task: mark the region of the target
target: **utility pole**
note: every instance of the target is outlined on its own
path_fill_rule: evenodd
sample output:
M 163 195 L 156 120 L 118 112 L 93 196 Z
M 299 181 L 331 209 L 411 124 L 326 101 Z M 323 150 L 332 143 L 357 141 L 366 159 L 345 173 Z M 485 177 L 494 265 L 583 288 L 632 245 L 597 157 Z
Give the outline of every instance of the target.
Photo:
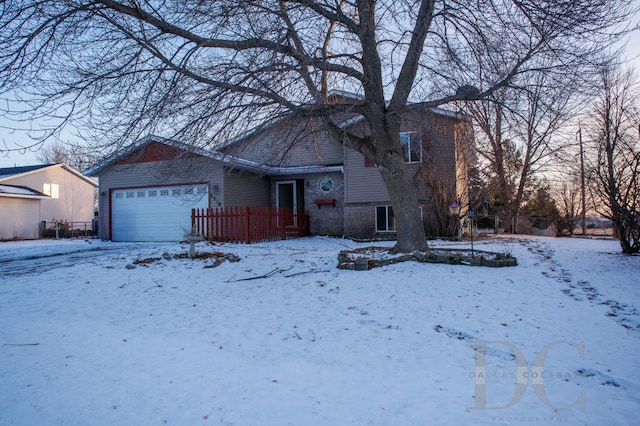
M 586 238 L 586 197 L 585 180 L 584 157 L 583 144 L 581 127 L 579 122 L 579 127 L 578 134 L 580 154 L 581 174 L 581 185 L 582 207 L 582 236 Z

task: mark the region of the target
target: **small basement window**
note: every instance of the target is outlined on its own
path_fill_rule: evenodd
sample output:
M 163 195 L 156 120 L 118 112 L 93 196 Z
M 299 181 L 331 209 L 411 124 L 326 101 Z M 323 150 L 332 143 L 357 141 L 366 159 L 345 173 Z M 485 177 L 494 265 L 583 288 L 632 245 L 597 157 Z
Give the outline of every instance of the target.
M 396 226 L 394 213 L 391 205 L 386 205 L 382 206 L 376 206 L 376 232 L 396 232 Z

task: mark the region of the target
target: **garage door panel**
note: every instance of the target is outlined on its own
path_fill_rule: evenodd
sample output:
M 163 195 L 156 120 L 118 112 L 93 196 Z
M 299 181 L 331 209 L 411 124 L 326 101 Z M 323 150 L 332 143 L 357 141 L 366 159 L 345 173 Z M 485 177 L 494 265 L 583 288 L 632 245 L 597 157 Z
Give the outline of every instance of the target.
M 208 191 L 206 185 L 185 185 L 183 186 L 176 186 L 114 190 L 112 194 L 112 240 L 117 241 L 181 241 L 185 232 L 191 228 L 191 208 L 208 208 Z

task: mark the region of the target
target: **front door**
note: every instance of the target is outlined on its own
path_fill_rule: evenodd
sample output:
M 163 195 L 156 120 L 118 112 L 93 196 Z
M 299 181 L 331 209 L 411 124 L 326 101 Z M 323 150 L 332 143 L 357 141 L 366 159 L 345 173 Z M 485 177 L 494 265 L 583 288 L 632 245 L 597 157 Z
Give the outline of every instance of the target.
M 286 181 L 276 182 L 276 208 L 289 208 L 296 212 L 298 203 L 297 197 L 296 184 L 296 180 Z
M 297 212 L 304 209 L 304 180 L 289 180 L 285 181 L 276 182 L 276 208 L 284 208 L 288 211 L 280 213 L 282 217 L 279 221 L 282 220 L 285 226 L 290 227 L 297 227 Z

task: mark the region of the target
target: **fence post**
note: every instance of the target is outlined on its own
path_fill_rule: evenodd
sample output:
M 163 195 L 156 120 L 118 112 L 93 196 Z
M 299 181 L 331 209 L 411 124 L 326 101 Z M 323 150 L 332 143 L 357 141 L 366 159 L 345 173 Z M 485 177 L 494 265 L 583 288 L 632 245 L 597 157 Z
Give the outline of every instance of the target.
M 250 244 L 252 239 L 251 232 L 251 212 L 250 207 L 246 206 L 246 244 Z

